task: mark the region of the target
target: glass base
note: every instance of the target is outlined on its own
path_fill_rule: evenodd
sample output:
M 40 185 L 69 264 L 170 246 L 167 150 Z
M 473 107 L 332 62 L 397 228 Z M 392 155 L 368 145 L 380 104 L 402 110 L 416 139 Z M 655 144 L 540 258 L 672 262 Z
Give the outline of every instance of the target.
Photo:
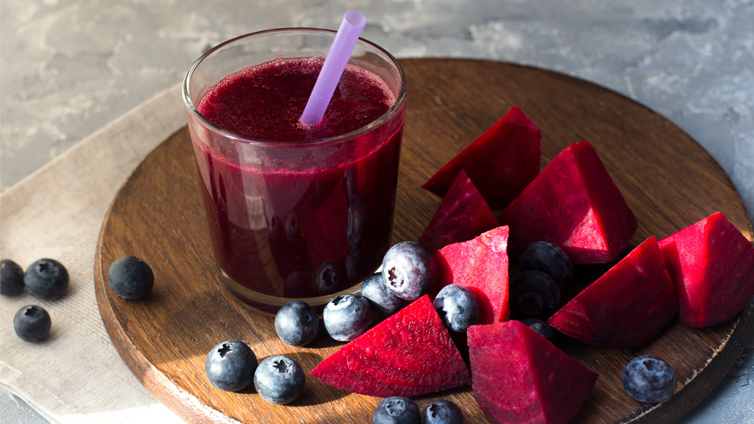
M 230 294 L 246 306 L 261 314 L 274 317 L 278 310 L 284 305 L 289 302 L 298 300 L 307 303 L 320 313 L 322 312 L 326 304 L 339 295 L 360 293 L 362 282 L 341 291 L 317 297 L 307 297 L 301 298 L 274 296 L 255 291 L 244 286 L 234 280 L 218 267 L 223 285 Z

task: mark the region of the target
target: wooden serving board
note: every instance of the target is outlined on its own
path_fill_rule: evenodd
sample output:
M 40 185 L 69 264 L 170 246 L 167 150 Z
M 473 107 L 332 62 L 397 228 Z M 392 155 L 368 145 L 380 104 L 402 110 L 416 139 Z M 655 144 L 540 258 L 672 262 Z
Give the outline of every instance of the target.
M 297 360 L 307 372 L 342 345 L 323 334 L 311 345 L 299 349 L 282 343 L 276 335 L 272 318 L 251 311 L 224 291 L 214 264 L 188 130 L 184 128 L 167 139 L 142 162 L 119 192 L 103 224 L 95 261 L 95 288 L 101 314 L 111 340 L 132 372 L 158 400 L 189 422 L 300 423 L 368 423 L 380 399 L 340 391 L 307 375 L 305 394 L 289 406 L 270 405 L 251 389 L 241 393 L 226 393 L 213 388 L 205 377 L 204 362 L 208 351 L 221 340 L 238 339 L 248 343 L 259 359 L 283 353 Z M 396 207 L 393 242 L 418 239 L 441 200 L 419 188 L 432 174 L 516 104 L 542 129 L 543 166 L 570 143 L 590 140 L 637 217 L 639 226 L 629 250 L 653 234 L 660 239 L 719 210 L 751 241 L 752 226 L 741 199 L 725 173 L 701 146 L 665 118 L 622 96 L 590 83 L 546 70 L 489 61 L 437 59 L 402 60 L 409 77 L 410 87 Z M 670 423 L 689 412 L 719 383 L 742 350 L 752 331 L 752 303 L 733 321 L 705 329 L 689 329 L 673 320 L 650 344 L 635 350 L 602 350 L 568 339 L 558 346 L 600 375 L 591 396 L 574 423 Z M 667 360 L 677 372 L 678 382 L 674 396 L 660 405 L 642 404 L 631 399 L 622 389 L 621 374 L 628 360 L 642 354 L 654 354 Z M 139 301 L 122 301 L 108 288 L 106 272 L 112 262 L 125 254 L 144 258 L 155 269 L 156 285 L 148 297 Z M 459 403 L 469 423 L 487 422 L 468 387 L 418 398 L 421 409 L 440 397 Z M 577 281 L 569 298 L 610 266 L 576 266 Z

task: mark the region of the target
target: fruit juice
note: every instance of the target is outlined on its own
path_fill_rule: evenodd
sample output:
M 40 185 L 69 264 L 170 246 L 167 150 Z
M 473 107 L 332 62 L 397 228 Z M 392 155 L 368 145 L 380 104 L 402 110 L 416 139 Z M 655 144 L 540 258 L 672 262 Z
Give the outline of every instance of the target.
M 383 116 L 396 101 L 394 95 L 379 77 L 359 67 L 348 64 L 321 123 L 311 126 L 302 125 L 299 120 L 323 63 L 319 58 L 277 60 L 248 68 L 227 77 L 208 90 L 200 100 L 197 109 L 211 123 L 267 149 L 263 161 L 248 152 L 220 146 L 210 139 L 194 144 L 210 234 L 217 263 L 228 277 L 251 290 L 273 296 L 312 297 L 340 291 L 360 282 L 378 267 L 390 243 L 401 142 L 403 113 L 394 115 L 396 124 L 379 126 L 374 130 L 358 132 L 352 139 L 340 144 L 325 140 L 359 130 Z M 319 142 L 326 154 L 287 162 L 286 153 L 311 147 Z

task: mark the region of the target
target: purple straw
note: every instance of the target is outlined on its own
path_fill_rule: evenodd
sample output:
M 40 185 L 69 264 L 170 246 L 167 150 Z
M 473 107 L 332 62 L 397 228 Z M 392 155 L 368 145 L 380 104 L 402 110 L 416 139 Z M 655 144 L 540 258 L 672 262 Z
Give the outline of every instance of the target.
M 364 15 L 356 10 L 349 10 L 345 14 L 318 77 L 300 120 L 304 125 L 313 125 L 319 123 L 322 119 L 358 39 L 361 32 L 366 22 Z

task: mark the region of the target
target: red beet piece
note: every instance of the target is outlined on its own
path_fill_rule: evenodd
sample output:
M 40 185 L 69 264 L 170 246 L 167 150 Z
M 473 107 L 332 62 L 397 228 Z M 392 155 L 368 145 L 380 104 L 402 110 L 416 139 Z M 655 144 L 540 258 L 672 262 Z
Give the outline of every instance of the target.
M 564 424 L 576 416 L 587 399 L 598 375 L 582 365 L 524 324 L 517 321 L 509 321 L 490 325 L 473 326 L 468 329 L 468 338 L 474 397 L 482 410 L 492 422 L 503 424 Z
M 643 345 L 658 333 L 678 312 L 677 296 L 655 237 L 651 236 L 623 259 L 554 314 L 548 321 L 552 327 L 569 336 L 587 343 L 605 348 L 630 349 Z
M 620 252 L 625 249 L 638 228 L 634 215 L 608 173 L 593 147 L 587 142 L 572 144 L 555 157 L 542 172 L 500 216 L 498 221 L 511 227 L 511 241 L 521 252 L 530 244 L 537 241 L 548 241 L 561 247 L 575 264 L 607 263 L 617 258 Z
M 724 322 L 734 317 L 751 299 L 754 294 L 754 247 L 726 218 L 720 211 L 664 239 L 659 242 L 668 270 L 673 281 L 678 295 L 680 309 L 679 320 L 682 324 L 692 327 L 704 327 Z
M 440 205 L 423 234 L 418 240 L 424 247 L 433 252 L 449 244 L 470 240 L 482 233 L 499 226 L 497 219 L 486 202 L 467 175 L 464 170 L 461 170 Z
M 480 313 L 479 324 L 489 324 L 507 320 L 509 315 L 508 292 L 508 285 L 509 281 L 508 268 L 509 261 L 507 253 L 508 237 L 508 227 L 502 226 L 486 232 L 471 240 L 446 246 L 433 254 L 438 266 L 438 279 L 431 295 L 433 299 L 441 288 L 449 284 L 457 284 L 468 288 L 474 292 L 480 304 Z
M 428 297 L 425 295 L 344 346 L 334 354 L 323 360 L 310 374 L 328 384 L 347 391 L 378 397 L 401 396 L 409 397 L 436 392 L 469 384 L 471 379 L 468 369 Z
M 514 106 L 509 112 L 444 166 L 421 187 L 441 197 L 445 196 L 459 172 L 463 169 L 475 183 L 480 193 L 492 209 L 503 209 L 514 200 L 537 175 L 540 167 L 541 147 L 541 132 L 520 109 Z

